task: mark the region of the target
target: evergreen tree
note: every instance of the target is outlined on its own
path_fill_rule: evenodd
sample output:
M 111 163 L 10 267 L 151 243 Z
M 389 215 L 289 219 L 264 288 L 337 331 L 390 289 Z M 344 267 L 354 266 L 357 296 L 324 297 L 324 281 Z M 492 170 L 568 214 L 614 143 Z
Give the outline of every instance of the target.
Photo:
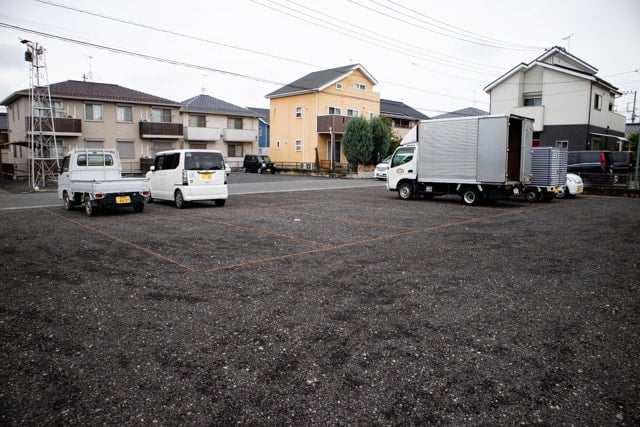
M 349 163 L 356 164 L 371 164 L 373 148 L 373 144 L 371 127 L 368 121 L 361 117 L 355 117 L 350 119 L 345 128 L 345 132 L 342 140 L 343 146 L 343 151 Z

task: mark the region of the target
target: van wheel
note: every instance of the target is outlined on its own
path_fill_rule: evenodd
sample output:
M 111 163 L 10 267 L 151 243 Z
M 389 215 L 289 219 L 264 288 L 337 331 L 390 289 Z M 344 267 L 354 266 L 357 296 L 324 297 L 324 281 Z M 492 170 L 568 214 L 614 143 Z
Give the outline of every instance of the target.
M 64 206 L 67 211 L 69 211 L 73 210 L 75 205 L 74 200 L 71 200 L 67 192 L 64 192 L 63 196 L 63 200 Z
M 217 207 L 224 207 L 226 202 L 226 200 L 224 199 L 218 199 L 214 201 L 214 202 Z
M 481 199 L 481 195 L 478 189 L 473 187 L 468 187 L 462 190 L 462 199 L 465 205 L 478 205 Z
M 84 198 L 84 206 L 86 215 L 89 217 L 95 216 L 96 210 L 92 204 L 91 201 L 90 196 L 89 198 L 87 194 Z
M 568 190 L 569 189 L 565 190 L 560 189 L 556 195 L 556 197 L 561 199 L 569 197 L 568 196 Z
M 403 200 L 409 200 L 413 198 L 413 192 L 414 194 L 413 188 L 411 184 L 407 182 L 404 182 L 399 185 L 397 190 L 399 198 Z
M 185 207 L 186 203 L 180 190 L 179 190 L 175 192 L 174 200 L 177 209 L 182 209 Z

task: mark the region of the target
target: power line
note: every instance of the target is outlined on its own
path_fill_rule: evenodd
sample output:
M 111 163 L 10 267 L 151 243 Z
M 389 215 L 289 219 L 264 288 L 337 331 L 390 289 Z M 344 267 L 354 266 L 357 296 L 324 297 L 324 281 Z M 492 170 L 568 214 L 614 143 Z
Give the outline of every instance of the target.
M 429 16 L 414 9 L 409 8 L 393 0 L 386 0 L 389 2 L 409 12 L 414 19 L 418 20 L 413 15 L 424 17 L 427 21 L 420 20 L 425 23 L 447 31 L 451 31 L 455 34 L 463 35 L 463 33 L 475 38 L 489 42 L 494 42 L 502 46 L 502 48 L 520 50 L 540 50 L 544 48 L 540 47 L 528 46 L 516 43 L 501 40 L 481 35 L 447 23 Z M 445 27 L 439 25 L 431 24 L 428 21 L 432 21 L 445 26 Z M 380 4 L 373 0 L 369 0 L 376 4 Z M 455 31 L 449 30 L 447 27 L 453 28 Z M 381 5 L 386 8 L 392 10 L 391 8 Z

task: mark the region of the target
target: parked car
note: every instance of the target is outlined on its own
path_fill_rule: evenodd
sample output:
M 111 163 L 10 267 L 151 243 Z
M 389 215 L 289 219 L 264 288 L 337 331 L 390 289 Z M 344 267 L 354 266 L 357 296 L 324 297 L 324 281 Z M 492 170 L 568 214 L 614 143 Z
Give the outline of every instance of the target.
M 229 176 L 231 172 L 231 168 L 229 164 L 227 163 L 225 163 L 225 170 L 226 176 Z
M 568 152 L 567 172 L 575 173 L 581 177 L 585 187 L 603 185 L 611 185 L 615 183 L 616 179 L 613 172 L 613 160 L 611 151 L 594 150 L 588 151 L 572 151 Z
M 274 174 L 278 171 L 275 165 L 270 159 L 269 156 L 263 155 L 249 154 L 245 154 L 243 162 L 243 172 L 270 173 Z
M 151 199 L 157 199 L 173 201 L 178 209 L 184 208 L 190 201 L 213 200 L 216 206 L 223 207 L 228 197 L 227 178 L 224 159 L 222 153 L 216 150 L 189 149 L 158 152 L 155 156 L 154 160 L 147 173 L 151 191 Z
M 378 164 L 377 164 L 375 169 L 374 172 L 374 178 L 376 178 L 382 180 L 386 180 L 387 176 L 387 171 L 389 168 L 390 161 L 392 156 L 390 155 L 383 160 Z
M 565 198 L 574 197 L 577 195 L 582 193 L 584 188 L 583 182 L 580 176 L 573 173 L 566 173 L 566 188 L 559 191 L 556 195 L 556 197 L 561 198 Z
M 612 151 L 613 170 L 615 174 L 628 174 L 633 172 L 634 164 L 634 153 L 631 151 Z

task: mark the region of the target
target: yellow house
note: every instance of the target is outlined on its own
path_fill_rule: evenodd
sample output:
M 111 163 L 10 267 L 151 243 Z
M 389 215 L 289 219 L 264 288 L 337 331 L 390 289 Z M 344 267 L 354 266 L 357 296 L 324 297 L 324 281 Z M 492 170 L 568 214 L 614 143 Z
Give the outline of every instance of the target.
M 361 64 L 354 64 L 337 68 L 313 72 L 267 95 L 270 100 L 270 156 L 272 160 L 285 166 L 307 169 L 327 168 L 346 165 L 347 161 L 343 154 L 341 141 L 346 123 L 353 117 L 363 117 L 370 119 L 380 114 L 380 94 L 372 89 L 378 82 Z

